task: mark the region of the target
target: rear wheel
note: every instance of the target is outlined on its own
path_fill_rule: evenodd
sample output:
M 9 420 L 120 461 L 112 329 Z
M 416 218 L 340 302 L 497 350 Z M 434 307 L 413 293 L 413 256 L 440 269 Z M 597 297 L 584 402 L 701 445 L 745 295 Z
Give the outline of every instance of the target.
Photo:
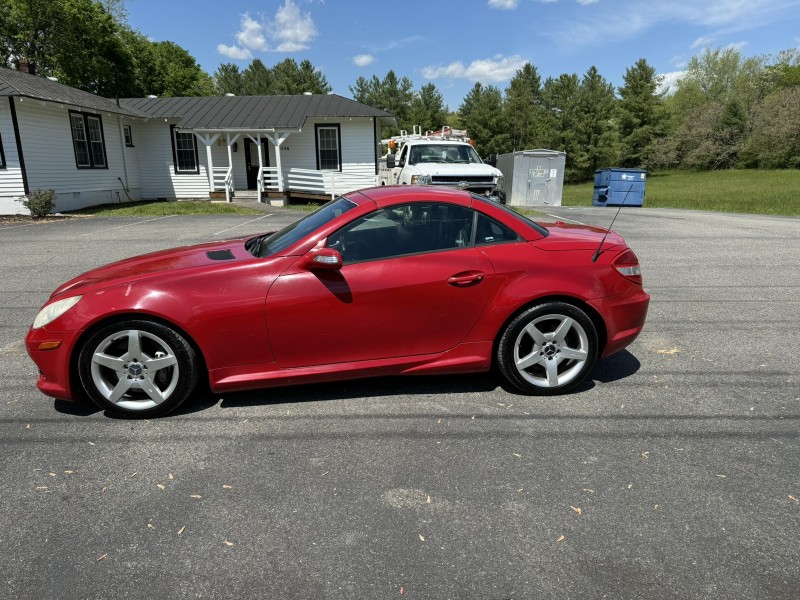
M 535 306 L 518 315 L 504 330 L 498 344 L 496 359 L 500 371 L 510 384 L 526 393 L 540 395 L 552 395 L 565 392 L 581 383 L 590 373 L 598 355 L 598 341 L 596 329 L 590 318 L 581 310 L 573 305 L 561 302 L 547 302 Z
M 98 330 L 87 339 L 80 350 L 78 365 L 81 384 L 91 399 L 100 407 L 114 414 L 136 418 L 161 416 L 177 408 L 191 393 L 197 382 L 197 362 L 194 350 L 184 337 L 170 327 L 148 320 L 131 320 L 110 324 Z

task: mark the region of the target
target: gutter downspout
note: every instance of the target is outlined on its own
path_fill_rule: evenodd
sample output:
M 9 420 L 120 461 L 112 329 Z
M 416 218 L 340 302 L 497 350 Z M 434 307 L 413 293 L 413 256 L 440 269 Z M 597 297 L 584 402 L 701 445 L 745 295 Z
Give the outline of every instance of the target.
M 122 115 L 118 114 L 117 116 L 118 118 L 119 140 L 122 158 L 123 170 L 123 174 L 125 179 L 125 183 L 124 188 L 125 188 L 126 196 L 128 195 L 127 191 L 130 187 L 128 176 L 126 155 L 125 151 L 124 134 L 122 120 Z M 119 99 L 117 99 L 117 103 L 119 106 Z
M 18 120 L 13 96 L 8 96 L 9 102 L 16 145 L 21 173 L 24 192 L 27 196 L 31 192 L 27 176 L 23 152 Z

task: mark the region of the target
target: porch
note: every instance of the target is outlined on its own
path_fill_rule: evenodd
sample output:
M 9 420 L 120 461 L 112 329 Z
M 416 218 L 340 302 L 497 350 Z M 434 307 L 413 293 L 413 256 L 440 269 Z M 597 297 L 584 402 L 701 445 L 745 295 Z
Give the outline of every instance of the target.
M 278 167 L 261 167 L 255 190 L 246 187 L 238 186 L 233 176 L 233 167 L 212 167 L 213 185 L 209 191 L 209 197 L 223 199 L 230 203 L 235 199 L 246 199 L 266 203 L 271 200 L 291 200 L 291 198 L 318 199 L 332 199 L 342 194 L 355 190 L 376 185 L 378 179 L 374 173 L 344 172 L 293 168 L 280 172 Z

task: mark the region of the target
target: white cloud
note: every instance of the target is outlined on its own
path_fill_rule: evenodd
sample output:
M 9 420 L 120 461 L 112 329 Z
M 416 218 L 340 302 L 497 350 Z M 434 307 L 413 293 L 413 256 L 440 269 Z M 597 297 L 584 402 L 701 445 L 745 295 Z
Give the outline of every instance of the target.
M 252 18 L 248 13 L 244 13 L 241 17 L 240 29 L 235 35 L 238 45 L 232 45 L 218 44 L 217 49 L 218 53 L 233 59 L 252 59 L 252 51 L 294 52 L 308 48 L 310 43 L 317 37 L 318 33 L 310 13 L 302 13 L 293 0 L 285 0 L 283 5 L 279 7 L 272 21 L 261 22 Z
M 519 3 L 519 0 L 489 0 L 488 3 L 489 7 L 497 9 L 506 10 L 512 10 L 516 9 Z
M 736 42 L 728 44 L 726 48 L 736 50 L 738 51 L 743 49 L 748 45 L 748 41 L 738 41 L 740 42 Z
M 690 49 L 704 48 L 709 47 L 715 42 L 715 38 L 708 36 L 703 36 L 698 38 L 694 41 L 690 47 Z
M 427 79 L 447 78 L 452 79 L 467 79 L 477 82 L 497 83 L 510 80 L 527 61 L 517 55 L 507 57 L 497 55 L 491 59 L 484 59 L 476 60 L 466 66 L 460 60 L 444 66 L 429 66 L 422 69 L 422 75 Z
M 222 55 L 232 59 L 243 60 L 253 59 L 251 52 L 247 49 L 236 46 L 228 46 L 220 43 L 217 47 L 217 52 Z
M 600 0 L 577 0 L 578 4 L 583 5 L 581 6 L 586 6 L 597 3 Z
M 236 38 L 240 45 L 251 50 L 259 50 L 264 51 L 267 47 L 267 41 L 264 35 L 264 25 L 259 23 L 251 18 L 248 13 L 244 13 L 241 19 L 241 30 L 236 34 Z
M 666 23 L 687 25 L 709 29 L 708 33 L 694 42 L 702 46 L 706 37 L 709 42 L 717 38 L 794 17 L 797 10 L 797 0 L 670 0 L 666 2 L 643 3 L 636 0 L 619 0 L 614 12 L 610 13 L 600 20 L 579 14 L 560 27 L 554 28 L 547 34 L 559 48 L 575 49 L 592 45 L 607 44 L 609 39 L 619 42 L 635 38 L 652 29 Z
M 684 71 L 673 71 L 675 72 L 662 73 L 658 75 L 663 79 L 657 90 L 658 94 L 666 92 L 667 95 L 675 94 L 677 81 L 683 77 L 687 73 Z
M 368 54 L 360 54 L 353 57 L 352 62 L 357 66 L 362 67 L 367 66 L 371 64 L 375 61 L 375 56 Z
M 284 5 L 278 9 L 274 22 L 271 27 L 272 39 L 280 43 L 275 51 L 282 52 L 294 52 L 309 48 L 309 43 L 317 37 L 318 32 L 309 12 L 304 15 L 292 0 L 285 0 Z

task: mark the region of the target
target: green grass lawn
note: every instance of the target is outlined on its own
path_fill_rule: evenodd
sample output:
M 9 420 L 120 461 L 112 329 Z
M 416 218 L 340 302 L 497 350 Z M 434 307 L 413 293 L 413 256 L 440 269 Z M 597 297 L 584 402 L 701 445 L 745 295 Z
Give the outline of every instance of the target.
M 800 170 L 736 170 L 707 172 L 677 171 L 657 172 L 648 175 L 644 206 L 650 208 L 677 208 L 740 213 L 800 216 Z M 70 213 L 99 216 L 158 216 L 177 215 L 226 214 L 261 215 L 259 210 L 231 204 L 203 201 L 190 201 L 170 202 L 158 201 L 154 202 L 140 202 L 94 207 Z M 562 202 L 564 206 L 591 206 L 593 187 L 592 182 L 564 186 Z M 314 211 L 319 205 L 315 202 L 292 204 L 289 208 L 304 211 Z
M 206 201 L 175 201 L 169 202 L 161 201 L 125 203 L 120 205 L 106 205 L 75 211 L 68 214 L 78 214 L 96 216 L 149 216 L 223 214 L 257 215 L 263 213 L 259 210 L 226 203 L 214 203 Z
M 677 208 L 740 213 L 800 216 L 800 170 L 736 170 L 703 172 L 681 171 L 655 172 L 648 175 L 644 206 L 651 208 Z M 564 185 L 562 203 L 566 206 L 592 206 L 593 183 L 589 182 L 575 185 Z

